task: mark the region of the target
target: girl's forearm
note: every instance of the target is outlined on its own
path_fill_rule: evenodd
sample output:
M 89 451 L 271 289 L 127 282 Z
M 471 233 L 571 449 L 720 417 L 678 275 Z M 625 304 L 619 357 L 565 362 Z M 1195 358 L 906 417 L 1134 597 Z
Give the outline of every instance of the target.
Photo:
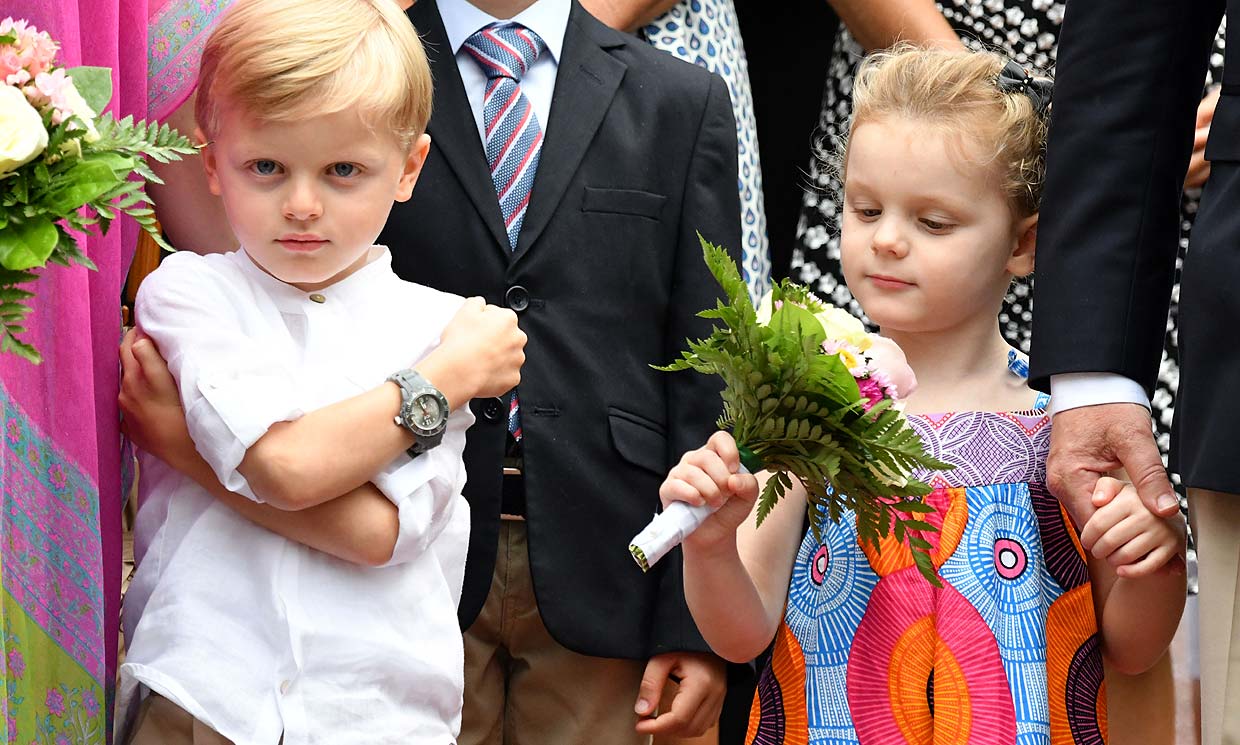
M 1178 570 L 1166 568 L 1152 575 L 1139 578 L 1116 577 L 1103 601 L 1099 627 L 1107 660 L 1119 671 L 1129 675 L 1142 673 L 1156 663 L 1169 646 L 1179 625 L 1186 596 L 1186 578 L 1182 564 Z
M 778 619 L 772 622 L 758 589 L 741 559 L 735 543 L 709 552 L 694 551 L 689 545 L 684 547 L 684 582 L 686 601 L 704 639 L 718 655 L 732 662 L 745 663 L 758 656 L 773 639 Z
M 945 19 L 932 0 L 827 0 L 854 38 L 868 51 L 888 47 L 899 41 L 905 41 L 921 45 L 934 45 L 949 48 L 964 48 L 959 38 Z
M 582 5 L 594 16 L 609 26 L 622 31 L 633 32 L 648 24 L 679 3 L 679 0 L 583 0 Z
M 394 551 L 400 528 L 398 508 L 369 482 L 325 503 L 300 511 L 287 511 L 256 502 L 227 490 L 217 479 L 209 464 L 193 450 L 193 458 L 173 466 L 199 484 L 218 500 L 250 521 L 285 538 L 352 563 L 365 566 L 379 566 L 388 562 Z

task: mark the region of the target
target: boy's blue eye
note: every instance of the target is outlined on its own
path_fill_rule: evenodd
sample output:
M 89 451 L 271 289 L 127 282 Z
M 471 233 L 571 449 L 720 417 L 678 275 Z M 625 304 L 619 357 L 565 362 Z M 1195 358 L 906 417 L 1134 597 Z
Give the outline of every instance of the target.
M 255 172 L 260 175 L 272 175 L 276 173 L 278 169 L 278 165 L 274 161 L 268 160 L 261 160 L 254 162 L 252 167 Z
M 358 170 L 354 164 L 348 163 L 336 163 L 331 168 L 334 176 L 345 178 L 355 175 Z

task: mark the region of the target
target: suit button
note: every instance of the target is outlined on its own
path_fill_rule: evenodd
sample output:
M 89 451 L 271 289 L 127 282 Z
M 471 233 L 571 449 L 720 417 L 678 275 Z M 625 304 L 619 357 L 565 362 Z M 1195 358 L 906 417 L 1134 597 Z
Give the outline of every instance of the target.
M 503 414 L 504 410 L 503 402 L 501 398 L 490 398 L 485 401 L 482 406 L 482 413 L 485 419 L 492 421 L 500 419 Z
M 507 306 L 516 312 L 521 312 L 528 308 L 529 304 L 529 293 L 522 285 L 514 285 L 508 289 L 505 295 L 505 301 Z

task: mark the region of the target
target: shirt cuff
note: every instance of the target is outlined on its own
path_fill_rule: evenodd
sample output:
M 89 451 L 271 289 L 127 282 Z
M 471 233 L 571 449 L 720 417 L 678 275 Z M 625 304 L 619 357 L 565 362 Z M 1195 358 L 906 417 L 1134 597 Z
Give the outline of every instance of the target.
M 1128 377 L 1115 373 L 1088 372 L 1058 374 L 1050 376 L 1051 394 L 1049 413 L 1053 415 L 1071 409 L 1109 403 L 1134 403 L 1150 409 L 1150 403 L 1142 386 Z

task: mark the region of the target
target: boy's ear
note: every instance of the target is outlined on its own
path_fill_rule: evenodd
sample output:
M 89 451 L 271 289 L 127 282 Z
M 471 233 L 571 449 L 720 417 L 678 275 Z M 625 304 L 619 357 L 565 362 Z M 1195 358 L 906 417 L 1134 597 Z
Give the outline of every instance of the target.
M 207 180 L 209 191 L 216 196 L 220 196 L 221 192 L 218 174 L 218 166 L 213 144 L 207 140 L 201 128 L 196 128 L 194 132 L 194 140 L 203 145 L 199 152 Z
M 1021 277 L 1026 276 L 1034 272 L 1038 221 L 1040 215 L 1034 214 L 1018 222 L 1016 244 L 1007 264 L 1007 271 L 1014 276 Z
M 430 138 L 429 134 L 423 133 L 413 143 L 405 160 L 394 201 L 404 202 L 410 199 L 415 185 L 422 170 L 429 152 Z

